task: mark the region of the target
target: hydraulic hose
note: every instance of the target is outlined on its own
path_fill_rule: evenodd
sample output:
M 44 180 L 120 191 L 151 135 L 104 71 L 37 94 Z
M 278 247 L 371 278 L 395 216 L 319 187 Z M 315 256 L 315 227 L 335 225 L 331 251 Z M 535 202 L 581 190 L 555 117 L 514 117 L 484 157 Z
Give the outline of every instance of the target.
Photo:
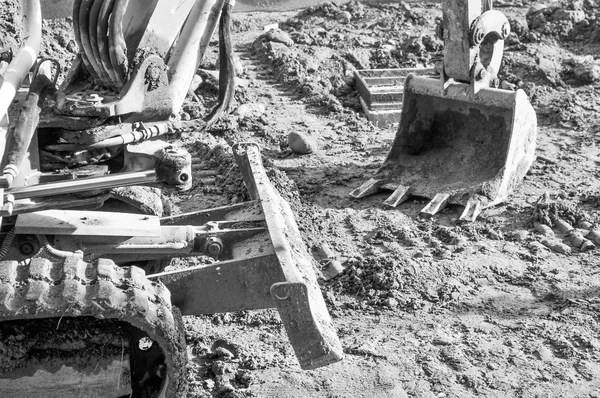
M 36 61 L 41 47 L 42 33 L 42 18 L 41 13 L 40 0 L 21 0 L 21 4 L 23 17 L 23 28 L 22 37 L 26 38 L 25 42 L 22 47 L 18 50 L 12 61 L 3 75 L 3 81 L 0 87 L 0 120 L 5 117 L 7 111 L 24 79 Z
M 49 241 L 45 235 L 36 235 L 37 238 L 41 246 L 43 251 L 49 255 L 56 258 L 70 258 L 72 257 L 83 258 L 83 253 L 80 251 L 75 252 L 65 251 L 59 250 L 50 245 Z
M 13 242 L 16 236 L 16 232 L 15 228 L 12 228 L 7 234 L 0 247 L 0 260 L 4 259 L 12 245 Z
M 233 53 L 233 49 L 231 37 L 231 16 L 234 5 L 234 1 L 228 1 L 223 7 L 221 15 L 219 31 L 219 56 L 220 60 L 219 79 L 219 93 L 218 104 L 210 113 L 206 119 L 205 129 L 211 125 L 224 113 L 228 113 L 235 94 L 235 71 Z

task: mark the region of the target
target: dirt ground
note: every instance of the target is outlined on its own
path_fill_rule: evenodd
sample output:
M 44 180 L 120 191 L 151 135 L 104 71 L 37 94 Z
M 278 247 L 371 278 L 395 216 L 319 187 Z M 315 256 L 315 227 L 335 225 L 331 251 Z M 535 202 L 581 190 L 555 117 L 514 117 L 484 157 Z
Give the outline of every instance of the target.
M 217 99 L 216 63 L 219 44 L 214 39 L 198 73 L 202 81 L 182 113 L 186 128 L 180 139 L 202 166 L 220 170 L 215 181 L 197 178 L 191 191 L 168 198 L 174 213 L 238 202 L 247 198 L 238 172 L 232 165 L 231 144 L 247 141 L 259 142 L 270 176 L 290 203 L 321 277 L 322 290 L 346 354 L 343 361 L 318 370 L 301 371 L 276 311 L 245 312 L 186 319 L 189 357 L 190 397 L 560 397 L 600 397 L 600 249 L 585 251 L 573 246 L 556 227 L 552 243 L 534 225 L 534 220 L 552 224 L 548 214 L 557 214 L 574 225 L 600 227 L 599 141 L 600 137 L 600 9 L 595 1 L 566 1 L 543 6 L 520 0 L 495 2 L 495 6 L 509 17 L 513 33 L 506 42 L 500 87 L 525 90 L 538 116 L 537 158 L 524 180 L 504 204 L 485 210 L 475 223 L 458 223 L 461 207 L 450 206 L 431 219 L 418 216 L 427 199 L 414 198 L 394 209 L 384 208 L 385 192 L 357 201 L 348 194 L 373 175 L 387 154 L 397 127 L 375 128 L 361 112 L 353 76 L 354 69 L 432 66 L 441 59 L 443 44 L 434 34 L 442 12 L 439 3 L 399 3 L 371 6 L 355 3 L 339 6 L 331 3 L 299 12 L 234 14 L 233 34 L 239 74 L 234 111 L 207 132 L 198 132 L 199 119 L 206 115 Z M 67 19 L 45 23 L 45 53 L 68 61 L 76 50 Z M 314 149 L 311 154 L 295 154 L 288 146 L 288 133 L 300 132 Z M 277 23 L 282 32 L 263 37 L 263 27 Z M 332 259 L 344 268 L 332 274 Z

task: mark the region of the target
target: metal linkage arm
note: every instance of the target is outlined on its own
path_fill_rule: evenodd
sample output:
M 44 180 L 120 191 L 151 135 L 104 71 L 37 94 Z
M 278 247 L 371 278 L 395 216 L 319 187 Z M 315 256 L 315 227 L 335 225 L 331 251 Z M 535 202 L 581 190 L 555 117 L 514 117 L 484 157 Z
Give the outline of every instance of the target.
M 475 93 L 482 87 L 489 87 L 499 71 L 503 55 L 504 41 L 510 33 L 510 25 L 506 17 L 500 12 L 491 9 L 491 2 L 486 2 L 484 9 L 481 0 L 443 0 L 443 7 L 444 71 L 444 80 L 451 78 L 461 82 L 473 83 Z M 489 43 L 493 46 L 492 51 L 482 51 L 483 43 Z

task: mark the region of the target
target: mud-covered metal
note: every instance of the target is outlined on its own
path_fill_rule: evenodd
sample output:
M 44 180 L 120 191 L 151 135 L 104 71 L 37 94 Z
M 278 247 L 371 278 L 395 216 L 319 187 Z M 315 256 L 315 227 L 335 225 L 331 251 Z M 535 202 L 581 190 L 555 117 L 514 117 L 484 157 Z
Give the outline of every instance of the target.
M 176 3 L 155 0 L 146 2 L 123 0 L 75 0 L 73 8 L 75 38 L 81 49 L 78 59 L 71 68 L 58 93 L 55 111 L 62 116 L 107 118 L 121 115 L 121 122 L 152 121 L 162 121 L 179 112 L 194 74 L 204 54 L 217 25 L 225 0 L 184 1 Z
M 475 92 L 484 87 L 489 87 L 497 77 L 503 56 L 504 42 L 510 32 L 510 25 L 503 13 L 495 10 L 486 9 L 492 5 L 485 5 L 479 0 L 443 0 L 443 28 L 444 50 L 443 68 L 445 80 L 451 79 L 472 84 Z
M 278 194 L 270 182 L 262 165 L 259 149 L 255 144 L 235 146 L 234 151 L 247 188 L 253 200 L 250 204 L 210 210 L 169 219 L 169 223 L 185 223 L 192 219 L 212 228 L 205 231 L 207 237 L 223 237 L 224 255 L 216 257 L 219 261 L 213 264 L 155 275 L 171 290 L 173 303 L 179 307 L 183 314 L 201 314 L 277 307 L 302 369 L 311 369 L 339 361 L 342 357 L 342 349 L 319 288 L 310 256 L 307 251 L 288 203 Z M 235 230 L 220 230 L 223 225 L 252 224 L 255 228 L 242 228 L 235 239 L 230 239 Z
M 0 323 L 24 320 L 40 320 L 54 318 L 58 324 L 61 318 L 78 317 L 89 317 L 119 320 L 130 325 L 133 329 L 127 347 L 136 347 L 142 338 L 148 338 L 154 342 L 157 352 L 144 352 L 131 348 L 133 358 L 132 379 L 133 396 L 141 397 L 150 387 L 155 393 L 149 396 L 176 398 L 185 396 L 186 387 L 185 374 L 186 351 L 183 325 L 178 311 L 171 306 L 169 291 L 157 281 L 149 281 L 141 269 L 134 267 L 117 267 L 111 260 L 99 260 L 88 263 L 75 258 L 56 260 L 36 258 L 28 265 L 20 265 L 15 261 L 0 261 Z M 13 396 L 11 390 L 13 376 L 8 372 L 1 372 L 0 377 L 0 396 Z M 35 363 L 35 353 L 24 352 L 21 358 L 25 364 L 29 355 Z M 20 377 L 26 377 L 28 368 L 19 370 Z M 4 344 L 10 346 L 10 339 L 5 339 Z M 33 373 L 37 369 L 33 367 L 28 370 Z
M 466 207 L 459 219 L 473 221 L 483 209 L 506 200 L 509 194 L 523 178 L 534 160 L 537 131 L 537 117 L 523 90 L 510 91 L 490 87 L 495 79 L 502 57 L 503 40 L 509 34 L 509 27 L 505 17 L 497 11 L 489 10 L 482 13 L 481 1 L 445 0 L 443 4 L 444 70 L 441 79 L 410 75 L 405 82 L 401 120 L 391 148 L 381 167 L 372 178 L 350 193 L 354 198 L 361 198 L 384 189 L 394 191 L 384 204 L 394 208 L 412 195 L 427 197 L 431 200 L 421 211 L 422 215 L 433 216 L 448 204 L 459 204 Z

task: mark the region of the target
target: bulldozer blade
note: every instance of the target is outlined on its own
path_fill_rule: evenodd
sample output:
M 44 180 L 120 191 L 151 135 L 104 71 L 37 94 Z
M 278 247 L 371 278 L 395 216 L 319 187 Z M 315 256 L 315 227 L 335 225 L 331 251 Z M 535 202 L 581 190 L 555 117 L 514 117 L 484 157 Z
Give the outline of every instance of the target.
M 301 367 L 305 369 L 313 369 L 341 360 L 343 356 L 342 348 L 321 293 L 312 263 L 289 205 L 277 192 L 269 180 L 263 167 L 258 146 L 254 144 L 239 144 L 234 147 L 234 153 L 252 201 L 245 205 L 236 205 L 163 220 L 168 224 L 179 224 L 197 220 L 204 223 L 218 224 L 240 222 L 259 222 L 263 227 L 252 237 L 229 242 L 223 241 L 223 247 L 231 247 L 231 257 L 207 265 L 156 274 L 149 277 L 161 280 L 171 293 L 172 304 L 178 307 L 183 315 L 193 315 L 270 308 L 277 308 Z
M 285 280 L 271 287 L 271 292 L 292 345 L 303 369 L 312 369 L 342 360 L 342 349 L 319 287 L 310 257 L 301 236 L 290 206 L 275 190 L 270 182 L 263 166 L 258 145 L 254 144 L 239 144 L 234 147 L 234 153 L 252 200 L 260 200 L 271 240 Z M 280 294 L 283 290 L 289 294 Z
M 396 190 L 385 204 L 396 205 L 403 201 L 410 186 L 410 194 L 434 199 L 423 209 L 422 214 L 432 215 L 439 211 L 447 204 L 457 204 L 468 206 L 461 219 L 474 219 L 482 209 L 502 202 L 522 179 L 534 160 L 537 125 L 536 115 L 523 90 L 512 91 L 489 88 L 483 88 L 475 94 L 471 85 L 452 81 L 443 89 L 438 79 L 411 75 L 406 80 L 401 121 L 391 149 L 380 169 L 368 182 L 351 194 L 359 193 L 364 196 L 380 189 Z

